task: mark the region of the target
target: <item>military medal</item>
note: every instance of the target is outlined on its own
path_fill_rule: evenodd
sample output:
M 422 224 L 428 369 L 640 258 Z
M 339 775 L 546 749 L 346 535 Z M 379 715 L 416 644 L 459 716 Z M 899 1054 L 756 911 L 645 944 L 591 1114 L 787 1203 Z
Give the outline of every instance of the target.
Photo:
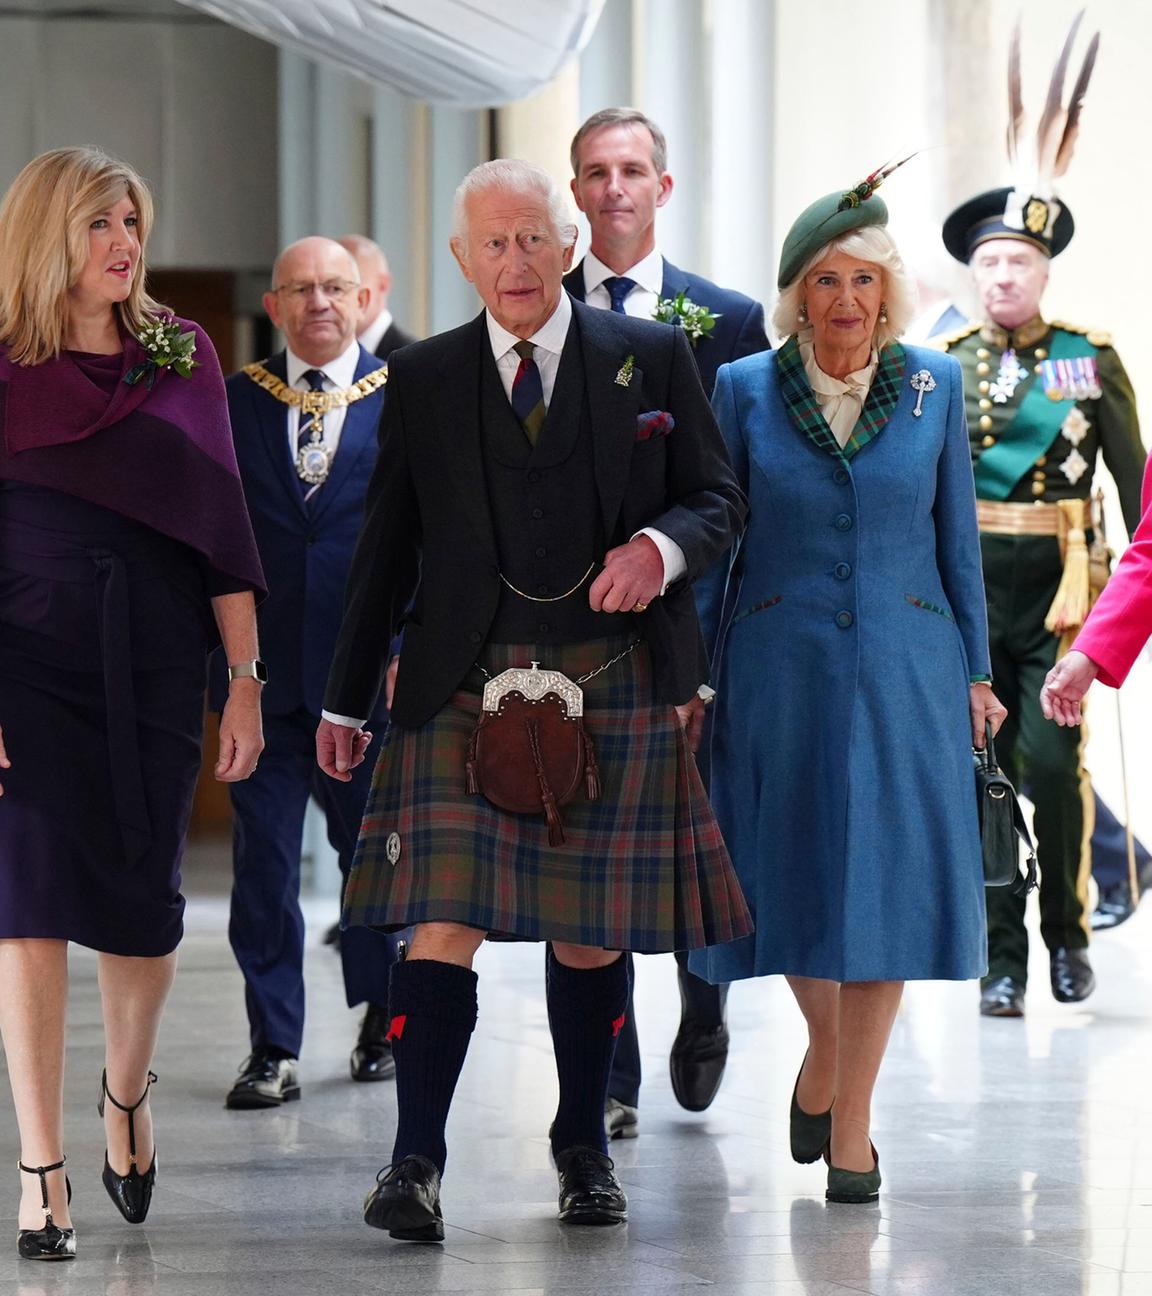
M 1010 348 L 1002 353 L 998 374 L 988 390 L 994 403 L 1005 404 L 1012 398 L 1018 385 L 1028 376 L 1028 371 L 1019 361 L 1014 350 Z
M 1051 401 L 1069 400 L 1098 400 L 1102 393 L 1095 357 L 1075 357 L 1070 359 L 1046 360 L 1041 363 L 1041 378 L 1045 393 Z

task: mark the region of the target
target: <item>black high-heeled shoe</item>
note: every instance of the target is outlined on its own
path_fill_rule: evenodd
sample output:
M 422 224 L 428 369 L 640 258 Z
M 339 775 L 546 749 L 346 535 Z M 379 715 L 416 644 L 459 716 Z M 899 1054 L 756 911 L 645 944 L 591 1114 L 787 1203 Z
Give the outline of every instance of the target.
M 66 1157 L 49 1166 L 29 1167 L 18 1161 L 20 1171 L 39 1176 L 42 1195 L 42 1207 L 45 1217 L 43 1229 L 19 1229 L 18 1234 L 18 1253 L 22 1258 L 45 1261 L 74 1259 L 76 1255 L 76 1236 L 74 1228 L 62 1229 L 56 1225 L 51 1212 L 46 1177 L 47 1173 L 63 1168 L 66 1162 Z M 67 1196 L 70 1204 L 72 1194 L 70 1183 L 66 1177 Z
M 127 1114 L 130 1151 L 130 1165 L 128 1173 L 122 1176 L 112 1170 L 106 1152 L 102 1180 L 111 1199 L 125 1219 L 131 1223 L 143 1223 L 148 1213 L 157 1171 L 157 1157 L 155 1149 L 150 1167 L 142 1175 L 137 1166 L 134 1114 L 148 1097 L 150 1087 L 159 1078 L 150 1070 L 145 1090 L 136 1103 L 129 1106 L 122 1105 L 108 1090 L 105 1071 L 102 1075 L 101 1092 L 97 1113 L 103 1118 L 106 1099 L 119 1110 Z

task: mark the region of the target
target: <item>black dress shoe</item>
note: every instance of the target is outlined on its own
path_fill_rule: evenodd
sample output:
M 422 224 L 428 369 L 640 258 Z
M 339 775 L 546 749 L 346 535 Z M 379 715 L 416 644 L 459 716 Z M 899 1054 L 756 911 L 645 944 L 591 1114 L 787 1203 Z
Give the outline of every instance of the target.
M 357 1042 L 350 1059 L 350 1069 L 352 1080 L 360 1082 L 373 1082 L 394 1078 L 396 1069 L 391 1044 L 387 1037 L 391 1025 L 387 1010 L 383 1005 L 369 1004 L 362 1022 Z
M 1090 923 L 1092 931 L 1110 930 L 1122 924 L 1136 912 L 1136 906 L 1130 885 L 1126 880 L 1110 886 L 1102 888 L 1099 893 L 1097 905 L 1091 916 Z
M 364 1201 L 364 1220 L 369 1226 L 385 1230 L 395 1239 L 424 1242 L 440 1242 L 444 1240 L 444 1228 L 439 1197 L 440 1173 L 431 1161 L 421 1155 L 412 1155 L 380 1171 L 377 1177 L 377 1185 Z
M 1081 1002 L 1095 990 L 1095 978 L 1085 949 L 1060 948 L 1050 952 L 1051 987 L 1054 998 L 1059 1002 L 1066 1003 Z
M 297 1059 L 272 1057 L 265 1049 L 256 1048 L 241 1066 L 240 1075 L 226 1097 L 225 1105 L 227 1109 L 244 1110 L 277 1107 L 287 1102 L 298 1100 L 300 1096 Z
M 687 1110 L 697 1112 L 708 1108 L 718 1092 L 725 1070 L 729 1047 L 729 1034 L 723 1017 L 727 986 L 714 986 L 693 975 L 685 965 L 678 964 L 677 975 L 681 1004 L 681 1021 L 670 1055 L 670 1073 L 673 1090 L 678 1103 Z
M 981 989 L 980 1012 L 982 1016 L 1019 1018 L 1024 1016 L 1025 989 L 1023 985 L 1010 975 L 990 979 Z
M 705 1029 L 691 1020 L 682 1022 L 670 1053 L 670 1073 L 673 1090 L 678 1103 L 688 1111 L 699 1112 L 707 1109 L 717 1094 L 725 1071 L 729 1048 L 729 1033 L 725 1024 Z
M 627 1199 L 614 1171 L 614 1163 L 611 1158 L 592 1148 L 575 1146 L 556 1154 L 555 1161 L 559 1176 L 559 1222 L 575 1225 L 609 1225 L 625 1222 L 627 1218 Z

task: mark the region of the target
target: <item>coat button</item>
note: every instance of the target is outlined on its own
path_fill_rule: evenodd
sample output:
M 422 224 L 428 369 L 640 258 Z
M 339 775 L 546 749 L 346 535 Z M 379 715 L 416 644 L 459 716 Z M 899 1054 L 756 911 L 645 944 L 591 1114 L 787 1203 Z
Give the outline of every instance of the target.
M 851 567 L 848 563 L 841 562 L 836 565 L 834 569 L 834 574 L 837 579 L 842 581 L 848 579 L 851 574 Z
M 532 510 L 531 514 L 532 518 L 538 520 L 543 518 L 544 514 L 543 510 L 538 507 Z
M 837 530 L 845 532 L 851 529 L 853 525 L 853 520 L 850 515 L 843 513 L 836 517 L 834 524 Z
M 530 470 L 527 475 L 527 480 L 531 483 L 535 483 L 539 482 L 541 475 L 539 471 L 535 470 Z
M 535 550 L 535 556 L 538 558 L 543 558 L 547 556 L 547 549 L 543 546 L 538 546 Z
M 847 469 L 840 467 L 835 470 L 834 475 L 834 481 L 838 484 L 843 484 L 849 481 L 850 475 Z
M 548 595 L 550 592 L 550 587 L 545 583 L 539 583 L 537 589 L 538 595 Z
M 316 545 L 316 538 L 313 534 L 306 537 L 306 544 L 310 547 Z
M 469 636 L 470 642 L 474 644 L 478 644 L 482 642 L 483 636 L 479 631 L 472 631 Z
M 835 617 L 835 621 L 838 627 L 844 629 L 850 628 L 854 621 L 853 614 L 847 610 L 840 610 Z
M 548 633 L 551 628 L 550 623 L 546 622 L 540 622 L 538 625 L 538 631 L 542 633 Z

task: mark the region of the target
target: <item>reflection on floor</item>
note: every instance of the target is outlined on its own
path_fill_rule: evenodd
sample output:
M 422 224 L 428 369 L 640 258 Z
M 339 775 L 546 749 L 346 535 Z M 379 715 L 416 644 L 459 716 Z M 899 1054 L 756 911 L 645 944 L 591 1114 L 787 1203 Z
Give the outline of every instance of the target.
M 565 1293 L 692 1290 L 778 1296 L 1152 1296 L 1152 905 L 1095 945 L 1100 991 L 1082 1008 L 1060 1008 L 1048 997 L 1044 956 L 1037 956 L 1026 1021 L 981 1021 L 974 986 L 917 985 L 909 991 L 884 1073 L 875 1126 L 885 1183 L 879 1207 L 824 1207 L 822 1166 L 794 1166 L 788 1155 L 786 1113 L 804 1042 L 797 1014 L 781 981 L 739 985 L 729 1000 L 734 1051 L 724 1086 L 711 1111 L 694 1117 L 675 1106 L 665 1059 L 677 1019 L 671 959 L 640 959 L 637 1000 L 648 1077 L 639 1140 L 613 1148 L 632 1206 L 627 1228 L 565 1231 L 554 1222 L 555 1186 L 545 1140 L 556 1087 L 542 993 L 542 951 L 530 946 L 489 948 L 480 955 L 480 1021 L 450 1123 L 444 1247 L 399 1245 L 362 1225 L 359 1207 L 391 1145 L 394 1087 L 351 1084 L 346 1067 L 358 1017 L 344 1007 L 336 958 L 319 944 L 331 903 L 309 906 L 309 1014 L 300 1103 L 274 1112 L 225 1112 L 222 1098 L 247 1049 L 240 983 L 227 944 L 221 873 L 192 861 L 188 870 L 189 932 L 156 1066 L 161 1081 L 154 1091 L 161 1171 L 151 1218 L 138 1229 L 122 1223 L 100 1186 L 101 1125 L 94 1111 L 102 1059 L 92 955 L 75 951 L 67 1098 L 68 1151 L 81 1258 L 55 1267 L 18 1261 L 14 1247 L 17 1144 L 9 1107 L 0 1146 L 0 1213 L 12 1228 L 0 1253 L 0 1294 L 88 1296 L 353 1296 L 373 1292 Z

